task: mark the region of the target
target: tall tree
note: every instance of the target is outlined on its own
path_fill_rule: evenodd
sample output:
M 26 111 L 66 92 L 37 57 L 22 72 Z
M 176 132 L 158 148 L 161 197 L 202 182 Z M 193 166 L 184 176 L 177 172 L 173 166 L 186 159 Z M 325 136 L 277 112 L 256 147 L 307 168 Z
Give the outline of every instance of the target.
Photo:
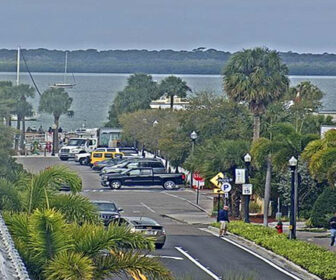
M 10 91 L 12 96 L 15 100 L 16 101 L 13 109 L 13 113 L 17 116 L 17 129 L 20 130 L 20 124 L 22 121 L 21 141 L 20 145 L 23 150 L 24 141 L 25 137 L 25 117 L 28 117 L 33 115 L 33 108 L 31 104 L 26 100 L 29 98 L 33 98 L 35 95 L 35 89 L 29 85 L 25 84 L 21 84 L 17 86 L 13 86 Z M 18 137 L 16 137 L 15 145 L 15 149 L 17 149 L 18 145 Z
M 54 124 L 56 125 L 55 134 L 56 141 L 55 142 L 55 150 L 58 151 L 58 137 L 59 121 L 61 116 L 65 114 L 71 117 L 75 113 L 70 109 L 73 99 L 69 95 L 63 88 L 50 88 L 45 91 L 41 96 L 39 104 L 39 111 L 54 115 Z
M 232 101 L 246 103 L 253 114 L 254 118 L 253 140 L 259 139 L 260 133 L 260 116 L 265 112 L 265 108 L 272 102 L 280 99 L 288 89 L 289 83 L 287 76 L 288 70 L 286 65 L 282 64 L 279 56 L 276 51 L 272 51 L 266 48 L 257 48 L 240 51 L 236 53 L 231 57 L 224 70 L 224 90 Z
M 159 85 L 159 88 L 161 95 L 167 95 L 170 99 L 170 106 L 171 110 L 173 110 L 174 102 L 174 96 L 180 97 L 182 98 L 187 96 L 187 92 L 191 92 L 191 90 L 188 86 L 187 83 L 180 78 L 175 76 L 170 76 L 164 79 L 163 79 Z
M 15 104 L 15 100 L 11 95 L 12 82 L 8 81 L 0 81 L 0 117 L 1 121 L 5 120 L 7 126 L 11 126 L 11 113 Z
M 268 226 L 268 221 L 269 203 L 271 195 L 271 187 L 272 171 L 273 167 L 278 171 L 283 171 L 286 167 L 287 169 L 288 161 L 292 155 L 298 158 L 305 147 L 311 140 L 316 139 L 317 135 L 302 135 L 296 132 L 294 127 L 290 124 L 283 123 L 281 124 L 276 124 L 269 128 L 269 132 L 270 138 L 260 138 L 253 143 L 251 151 L 253 157 L 258 167 L 266 170 L 266 175 L 264 195 L 264 225 Z
M 292 113 L 293 118 L 293 122 L 295 126 L 296 131 L 300 133 L 302 132 L 303 125 L 307 122 L 306 118 L 312 114 L 312 113 L 316 112 L 320 109 L 322 105 L 321 100 L 324 94 L 318 87 L 314 85 L 309 81 L 304 81 L 296 86 L 289 89 L 288 94 L 288 98 L 292 104 L 289 108 Z
M 304 151 L 302 155 L 305 160 L 307 160 L 310 173 L 314 178 L 320 182 L 327 180 L 331 187 L 334 187 L 336 180 L 336 130 L 330 130 L 324 134 L 324 138 L 313 141 L 308 144 Z
M 110 108 L 108 117 L 109 121 L 105 126 L 120 126 L 119 121 L 119 116 L 123 113 L 135 112 L 135 111 L 143 109 L 149 109 L 151 101 L 158 98 L 160 96 L 158 91 L 157 84 L 153 79 L 151 75 L 143 74 L 133 74 L 128 78 L 126 87 L 121 91 L 116 96 L 113 103 Z

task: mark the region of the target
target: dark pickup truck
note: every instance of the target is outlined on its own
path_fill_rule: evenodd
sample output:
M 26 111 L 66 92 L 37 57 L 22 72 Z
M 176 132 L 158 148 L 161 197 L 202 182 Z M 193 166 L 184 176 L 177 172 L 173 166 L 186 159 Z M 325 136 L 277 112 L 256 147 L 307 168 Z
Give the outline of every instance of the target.
M 169 190 L 179 189 L 182 184 L 183 186 L 185 177 L 184 174 L 172 173 L 165 173 L 159 174 L 153 173 L 153 168 L 133 168 L 127 170 L 120 173 L 109 173 L 101 175 L 101 185 L 105 187 L 109 187 L 112 189 L 119 189 L 123 186 L 141 186 L 158 185 L 162 185 L 164 189 Z

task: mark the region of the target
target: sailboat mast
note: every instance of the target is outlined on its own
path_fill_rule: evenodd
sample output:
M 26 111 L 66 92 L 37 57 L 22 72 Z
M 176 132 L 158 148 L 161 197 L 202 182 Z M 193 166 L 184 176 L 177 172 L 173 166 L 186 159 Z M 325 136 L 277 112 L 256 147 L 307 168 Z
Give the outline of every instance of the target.
M 16 81 L 16 85 L 19 85 L 20 79 L 20 47 L 18 47 L 17 56 L 17 74 Z
M 67 71 L 67 61 L 68 57 L 67 59 L 68 54 L 69 53 L 65 52 L 65 64 L 64 79 L 64 85 L 65 83 Z

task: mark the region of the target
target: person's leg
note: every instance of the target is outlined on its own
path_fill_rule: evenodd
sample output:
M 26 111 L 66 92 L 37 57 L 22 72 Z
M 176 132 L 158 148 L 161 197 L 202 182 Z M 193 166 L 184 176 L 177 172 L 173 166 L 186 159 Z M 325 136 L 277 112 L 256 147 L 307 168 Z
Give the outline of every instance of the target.
M 335 242 L 336 232 L 336 230 L 335 229 L 331 229 L 331 242 L 330 246 L 333 246 Z
M 227 221 L 224 221 L 224 235 L 227 235 L 227 231 L 228 223 Z
M 224 225 L 223 221 L 220 221 L 220 228 L 219 235 L 220 237 L 223 236 L 224 229 Z

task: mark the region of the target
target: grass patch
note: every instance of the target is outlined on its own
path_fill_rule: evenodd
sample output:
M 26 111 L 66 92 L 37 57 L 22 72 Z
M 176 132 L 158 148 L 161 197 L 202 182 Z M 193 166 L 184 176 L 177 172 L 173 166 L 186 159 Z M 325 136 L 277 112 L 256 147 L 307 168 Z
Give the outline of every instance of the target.
M 248 224 L 238 221 L 232 221 L 229 225 L 228 230 L 232 233 L 243 237 L 254 242 L 259 245 L 274 252 L 279 255 L 282 256 L 312 273 L 326 280 L 336 280 L 336 254 L 314 244 L 298 240 L 289 240 L 285 234 L 278 234 L 275 229 L 258 225 Z M 219 228 L 219 223 L 213 223 L 212 225 Z

